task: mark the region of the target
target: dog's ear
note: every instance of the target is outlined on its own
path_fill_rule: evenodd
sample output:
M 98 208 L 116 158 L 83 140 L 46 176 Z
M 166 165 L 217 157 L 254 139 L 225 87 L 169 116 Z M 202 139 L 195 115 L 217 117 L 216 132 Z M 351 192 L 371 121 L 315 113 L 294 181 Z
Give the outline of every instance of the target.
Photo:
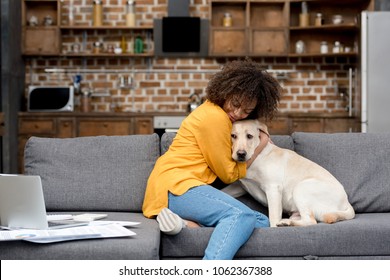
M 260 131 L 261 130 L 263 131 L 267 134 L 269 134 L 267 125 L 262 122 L 259 120 L 257 120 L 257 124 Z

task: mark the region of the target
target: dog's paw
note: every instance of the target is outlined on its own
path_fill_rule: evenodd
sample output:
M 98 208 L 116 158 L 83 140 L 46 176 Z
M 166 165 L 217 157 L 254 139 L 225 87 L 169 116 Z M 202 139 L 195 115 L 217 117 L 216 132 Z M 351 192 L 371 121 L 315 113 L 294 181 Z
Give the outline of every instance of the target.
M 291 220 L 287 219 L 282 219 L 278 224 L 277 222 L 277 227 L 283 227 L 290 226 L 291 224 Z

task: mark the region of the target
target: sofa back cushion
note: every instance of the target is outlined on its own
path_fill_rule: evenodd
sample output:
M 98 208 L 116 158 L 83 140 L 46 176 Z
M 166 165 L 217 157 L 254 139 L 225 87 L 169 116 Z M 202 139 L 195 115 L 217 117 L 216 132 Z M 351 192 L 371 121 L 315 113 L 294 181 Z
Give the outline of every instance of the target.
M 137 212 L 141 211 L 147 180 L 156 160 L 159 156 L 159 139 L 158 135 L 108 136 L 85 137 L 64 139 L 30 137 L 25 148 L 25 174 L 41 175 L 46 207 L 50 211 L 76 211 L 132 211 Z
M 294 150 L 294 144 L 293 140 L 291 136 L 283 135 L 274 135 L 276 136 L 271 136 L 272 141 L 277 145 L 280 147 L 285 148 L 292 150 Z M 176 133 L 172 132 L 167 132 L 169 133 L 164 133 L 161 138 L 161 154 L 164 154 L 169 148 L 173 140 L 176 135 Z
M 349 200 L 356 212 L 390 212 L 390 134 L 348 133 L 337 133 L 333 134 L 317 133 L 294 133 L 293 136 L 296 152 L 326 168 L 331 173 L 343 184 L 348 196 Z
M 290 150 L 294 150 L 294 144 L 293 139 L 291 136 L 285 135 L 271 135 L 271 139 L 274 144 L 281 148 L 290 149 Z

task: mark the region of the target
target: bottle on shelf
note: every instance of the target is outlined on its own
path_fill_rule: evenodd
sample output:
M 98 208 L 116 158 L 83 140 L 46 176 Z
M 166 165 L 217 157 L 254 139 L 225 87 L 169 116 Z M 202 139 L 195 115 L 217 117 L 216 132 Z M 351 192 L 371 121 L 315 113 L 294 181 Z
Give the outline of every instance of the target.
M 135 17 L 136 17 L 135 12 L 135 1 L 129 0 L 126 3 L 126 26 L 130 27 L 134 27 L 136 26 L 136 22 Z
M 93 3 L 93 26 L 99 27 L 97 26 L 102 26 L 103 20 L 103 9 L 102 4 L 103 6 L 102 0 L 94 0 Z
M 301 7 L 301 13 L 299 15 L 299 26 L 301 27 L 305 27 L 309 25 L 309 16 L 307 4 L 306 2 L 302 2 Z
M 135 53 L 134 52 L 134 42 L 133 38 L 130 38 L 127 44 L 128 45 L 127 48 L 127 52 L 131 54 Z
M 136 54 L 140 54 L 144 52 L 144 44 L 143 40 L 141 36 L 137 36 L 135 40 L 134 47 L 134 53 Z
M 121 38 L 121 42 L 120 46 L 122 50 L 122 53 L 125 53 L 127 49 L 127 45 L 126 41 L 125 36 L 122 36 Z
M 315 26 L 322 26 L 323 22 L 322 15 L 321 13 L 317 13 L 316 15 L 315 22 Z
M 74 7 L 75 9 L 74 5 L 73 0 L 70 0 L 68 10 L 69 8 L 68 15 L 68 24 L 69 26 L 73 26 L 74 24 Z

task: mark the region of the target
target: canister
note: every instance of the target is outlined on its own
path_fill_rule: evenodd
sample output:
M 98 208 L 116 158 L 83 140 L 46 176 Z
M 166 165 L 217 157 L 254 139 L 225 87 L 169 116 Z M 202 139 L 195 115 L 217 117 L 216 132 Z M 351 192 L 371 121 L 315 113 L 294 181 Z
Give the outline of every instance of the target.
M 232 17 L 230 13 L 225 13 L 223 19 L 222 23 L 224 27 L 231 27 L 232 25 Z
M 320 53 L 324 54 L 328 53 L 328 43 L 326 41 L 322 41 L 320 47 Z
M 135 22 L 135 1 L 130 0 L 126 2 L 126 26 L 130 27 L 134 27 L 136 25 Z
M 93 26 L 102 26 L 103 10 L 102 3 L 103 5 L 102 0 L 94 0 L 93 3 Z
M 321 13 L 317 13 L 315 19 L 315 26 L 321 26 L 323 24 L 323 20 L 322 15 Z

